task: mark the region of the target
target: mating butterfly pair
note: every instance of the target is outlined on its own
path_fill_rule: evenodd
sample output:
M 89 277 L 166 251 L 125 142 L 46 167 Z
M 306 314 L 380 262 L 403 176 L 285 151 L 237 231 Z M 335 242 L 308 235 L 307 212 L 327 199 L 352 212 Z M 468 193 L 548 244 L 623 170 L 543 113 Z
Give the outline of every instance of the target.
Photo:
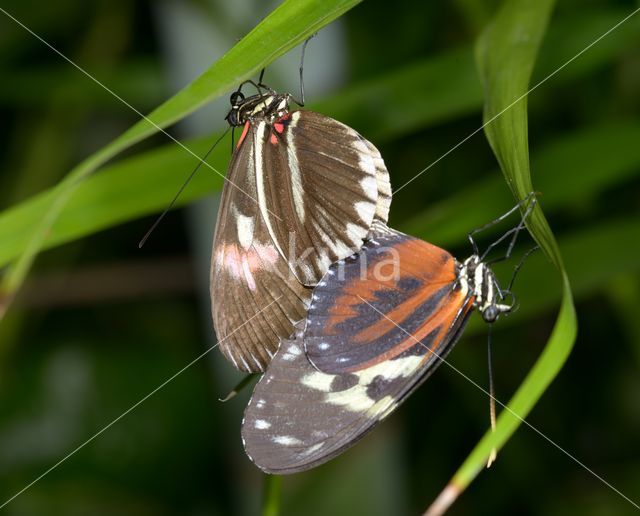
M 460 264 L 445 250 L 386 227 L 391 197 L 388 173 L 377 149 L 352 129 L 328 117 L 307 111 L 289 111 L 290 95 L 260 90 L 246 100 L 238 90 L 232 97 L 228 123 L 243 128 L 229 168 L 214 240 L 211 279 L 214 322 L 223 353 L 242 371 L 266 371 L 256 387 L 243 419 L 242 436 L 247 454 L 264 472 L 291 473 L 314 467 L 344 451 L 390 413 L 441 363 L 458 339 L 474 307 L 488 323 L 512 309 L 494 275 L 477 252 Z M 523 222 L 512 231 L 514 242 Z

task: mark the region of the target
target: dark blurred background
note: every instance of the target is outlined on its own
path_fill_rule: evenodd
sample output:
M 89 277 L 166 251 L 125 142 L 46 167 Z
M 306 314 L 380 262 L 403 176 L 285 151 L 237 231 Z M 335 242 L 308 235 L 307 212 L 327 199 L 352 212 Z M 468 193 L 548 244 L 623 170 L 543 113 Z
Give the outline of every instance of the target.
M 132 220 L 41 254 L 19 298 L 0 325 L 0 501 L 9 498 L 215 343 L 209 313 L 208 264 L 218 196 L 214 194 L 170 213 L 142 251 L 136 245 L 155 217 Z M 579 338 L 565 367 L 526 420 L 634 501 L 640 501 L 640 321 L 636 302 L 640 293 L 640 20 L 634 18 L 535 91 L 529 99 L 532 176 L 563 252 L 577 301 Z M 304 68 L 308 105 L 353 126 L 380 148 L 397 189 L 481 125 L 481 87 L 472 60 L 472 43 L 499 2 L 474 0 L 424 2 L 368 0 L 326 28 L 310 44 Z M 263 477 L 244 455 L 238 431 L 250 388 L 224 405 L 218 401 L 242 378 L 214 349 L 2 509 L 7 514 L 97 515 L 254 514 L 260 511 Z M 276 6 L 275 2 L 72 0 L 2 0 L 3 8 L 142 112 L 148 112 L 197 76 Z M 454 371 L 443 366 L 396 414 L 349 452 L 319 469 L 283 479 L 282 514 L 417 514 L 431 503 L 488 427 L 487 396 Z M 0 200 L 3 211 L 56 184 L 77 163 L 139 120 L 136 114 L 0 12 Z M 451 514 L 632 514 L 633 506 L 531 429 L 523 426 L 451 510 Z M 512 202 L 483 133 L 479 133 L 394 196 L 391 224 L 446 247 L 463 259 L 470 252 L 465 233 L 499 215 Z M 515 288 L 522 310 L 494 328 L 494 368 L 498 399 L 507 402 L 543 349 L 558 311 L 558 277 L 540 255 L 526 264 Z M 534 82 L 542 79 L 640 5 L 630 0 L 559 0 L 534 73 Z M 449 359 L 473 381 L 486 385 L 486 329 L 475 320 Z M 170 130 L 178 139 L 207 135 L 224 127 L 227 99 L 223 97 Z M 297 90 L 297 49 L 268 68 L 267 81 L 278 89 Z M 118 159 L 172 143 L 161 134 Z M 190 170 L 175 170 L 175 192 Z M 512 263 L 499 270 L 508 279 Z M 519 253 L 532 245 L 523 241 Z

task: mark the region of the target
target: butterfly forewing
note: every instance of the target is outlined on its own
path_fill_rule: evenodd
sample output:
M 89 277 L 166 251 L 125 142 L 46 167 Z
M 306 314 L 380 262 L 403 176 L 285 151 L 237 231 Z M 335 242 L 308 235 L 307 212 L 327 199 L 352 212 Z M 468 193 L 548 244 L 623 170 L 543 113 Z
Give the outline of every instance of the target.
M 456 285 L 458 269 L 455 259 L 447 252 L 431 244 L 390 229 L 373 235 L 358 254 L 334 264 L 315 289 L 308 314 L 304 340 L 307 355 L 315 367 L 326 373 L 342 373 L 360 370 L 397 356 L 415 345 L 415 339 L 442 343 L 443 333 L 447 331 L 446 322 L 450 317 L 449 308 L 460 306 L 467 294 Z
M 374 219 L 386 221 L 390 203 L 390 189 L 387 171 L 377 149 L 351 128 L 333 119 L 309 111 L 296 111 L 272 126 L 265 125 L 264 168 L 256 174 L 260 192 L 264 191 L 265 209 L 262 214 L 268 218 L 273 237 L 296 278 L 305 285 L 313 286 L 321 279 L 330 264 L 359 250 L 369 233 Z
M 304 317 L 311 293 L 309 286 L 315 285 L 332 263 L 357 251 L 367 237 L 374 221 L 386 221 L 391 193 L 387 171 L 378 151 L 354 130 L 334 120 L 312 112 L 298 111 L 287 114 L 273 122 L 257 120 L 246 124 L 229 167 L 228 180 L 223 191 L 212 253 L 211 288 L 213 318 L 221 350 L 240 369 L 247 371 L 263 371 L 276 349 L 280 339 L 291 336 L 294 323 Z

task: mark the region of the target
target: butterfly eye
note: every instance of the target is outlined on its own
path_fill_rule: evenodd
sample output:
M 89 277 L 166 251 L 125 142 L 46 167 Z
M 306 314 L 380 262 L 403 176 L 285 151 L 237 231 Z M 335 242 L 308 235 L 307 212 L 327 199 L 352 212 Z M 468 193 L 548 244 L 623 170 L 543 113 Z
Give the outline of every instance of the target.
M 490 323 L 495 322 L 500 312 L 499 311 L 497 307 L 493 304 L 491 304 L 482 312 L 482 316 L 485 322 Z
M 231 94 L 230 98 L 230 102 L 233 107 L 238 106 L 243 102 L 245 98 L 243 94 L 239 91 L 236 91 Z

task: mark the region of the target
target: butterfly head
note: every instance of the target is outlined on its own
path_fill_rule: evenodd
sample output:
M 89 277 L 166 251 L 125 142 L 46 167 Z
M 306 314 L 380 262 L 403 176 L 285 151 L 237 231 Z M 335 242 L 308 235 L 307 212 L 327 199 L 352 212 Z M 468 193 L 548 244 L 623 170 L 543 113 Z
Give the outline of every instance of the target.
M 287 114 L 289 109 L 289 105 L 291 98 L 290 94 L 280 94 L 272 92 L 256 94 L 245 98 L 241 91 L 234 91 L 230 98 L 231 109 L 225 118 L 232 127 L 242 126 L 246 123 L 256 120 L 264 120 L 271 123 Z
M 481 261 L 478 255 L 474 254 L 463 262 L 459 270 L 458 277 L 458 281 L 461 287 L 467 291 L 469 296 L 473 296 L 474 300 L 474 306 L 481 314 L 485 322 L 490 323 L 494 322 L 500 315 L 510 313 L 514 308 L 514 302 L 509 303 L 504 300 L 512 297 L 511 293 L 501 289 L 496 277 L 490 267 Z

